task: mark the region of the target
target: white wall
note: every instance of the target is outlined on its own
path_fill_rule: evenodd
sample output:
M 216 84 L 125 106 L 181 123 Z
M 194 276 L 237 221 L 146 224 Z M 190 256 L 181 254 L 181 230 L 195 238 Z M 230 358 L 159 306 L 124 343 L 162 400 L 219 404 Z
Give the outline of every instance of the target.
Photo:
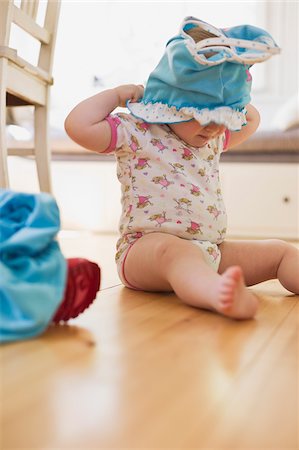
M 54 63 L 54 85 L 52 89 L 52 109 L 51 122 L 52 126 L 62 130 L 64 120 L 70 109 L 81 100 L 102 90 L 123 83 L 145 83 L 149 73 L 156 65 L 163 53 L 166 42 L 172 36 L 176 34 L 183 18 L 189 14 L 221 27 L 227 27 L 247 23 L 267 29 L 272 35 L 282 49 L 281 55 L 272 58 L 264 63 L 255 65 L 252 69 L 253 77 L 253 86 L 252 101 L 260 110 L 262 118 L 262 127 L 270 128 L 276 113 L 282 104 L 298 91 L 298 22 L 298 1 L 241 1 L 198 1 L 194 2 L 178 1 L 169 2 L 123 1 L 76 1 L 62 0 L 61 10 Z M 16 47 L 21 55 L 28 57 L 34 62 L 37 49 L 33 40 L 27 38 L 24 33 L 16 30 L 11 44 Z M 93 76 L 99 77 L 98 86 L 93 85 Z M 44 12 L 43 2 L 41 2 L 41 20 Z
M 62 5 L 54 67 L 55 84 L 52 91 L 53 101 L 52 123 L 62 129 L 64 119 L 69 110 L 79 101 L 104 89 L 125 83 L 144 83 L 149 73 L 155 66 L 162 55 L 167 40 L 177 32 L 183 18 L 189 14 L 221 27 L 226 27 L 246 23 L 265 28 L 270 32 L 283 50 L 282 54 L 252 69 L 254 78 L 253 103 L 261 110 L 263 127 L 270 127 L 276 111 L 283 102 L 298 90 L 298 3 L 291 1 L 219 1 L 175 2 L 114 2 L 86 1 L 76 2 L 63 0 Z M 94 88 L 92 79 L 96 75 L 100 80 L 99 85 Z

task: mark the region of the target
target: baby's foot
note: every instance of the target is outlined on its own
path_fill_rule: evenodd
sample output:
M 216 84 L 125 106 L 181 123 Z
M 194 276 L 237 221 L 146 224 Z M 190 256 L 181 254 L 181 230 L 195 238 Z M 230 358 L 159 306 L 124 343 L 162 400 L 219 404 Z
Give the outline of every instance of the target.
M 241 268 L 238 266 L 232 266 L 225 271 L 221 276 L 218 300 L 216 306 L 217 311 L 227 316 L 237 319 L 246 319 L 253 318 L 258 308 L 258 301 L 256 296 L 248 290 L 245 284 Z

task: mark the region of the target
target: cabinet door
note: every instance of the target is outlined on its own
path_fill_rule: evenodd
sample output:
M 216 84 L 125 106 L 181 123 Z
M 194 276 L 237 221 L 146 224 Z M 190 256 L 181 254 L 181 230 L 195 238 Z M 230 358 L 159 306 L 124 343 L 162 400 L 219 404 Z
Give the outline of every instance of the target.
M 265 237 L 275 237 L 295 239 L 299 239 L 298 226 L 299 166 L 295 164 L 279 163 L 222 163 L 221 170 L 222 188 L 228 215 L 228 234 L 232 236 Z

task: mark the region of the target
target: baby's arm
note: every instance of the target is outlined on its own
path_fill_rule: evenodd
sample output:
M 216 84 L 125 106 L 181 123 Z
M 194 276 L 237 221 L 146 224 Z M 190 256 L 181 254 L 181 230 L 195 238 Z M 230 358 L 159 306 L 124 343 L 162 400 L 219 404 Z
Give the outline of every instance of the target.
M 260 116 L 258 111 L 250 104 L 246 105 L 247 113 L 246 118 L 248 123 L 239 131 L 231 132 L 229 141 L 228 148 L 234 147 L 246 140 L 255 132 L 259 125 L 260 121 Z
M 111 139 L 111 129 L 109 124 L 105 119 L 117 106 L 125 106 L 127 100 L 137 101 L 143 94 L 143 87 L 140 85 L 123 85 L 115 88 L 104 91 L 81 102 L 70 112 L 65 121 L 65 129 L 70 138 L 80 145 L 90 150 L 101 152 L 105 151 L 109 146 Z

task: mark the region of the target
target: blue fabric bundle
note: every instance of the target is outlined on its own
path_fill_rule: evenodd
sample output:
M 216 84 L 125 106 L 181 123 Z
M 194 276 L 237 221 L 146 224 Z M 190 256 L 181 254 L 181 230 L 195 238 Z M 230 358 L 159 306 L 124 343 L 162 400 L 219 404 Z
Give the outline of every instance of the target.
M 32 194 L 18 193 L 7 190 L 0 190 L 0 314 L 0 338 L 1 342 L 11 341 L 33 337 L 41 333 L 47 328 L 63 297 L 66 278 L 66 262 L 61 252 L 58 244 L 54 239 L 60 227 L 59 211 L 55 200 L 49 194 Z
M 150 123 L 177 123 L 197 119 L 203 126 L 212 121 L 224 125 L 231 130 L 239 130 L 246 122 L 246 111 L 245 106 L 250 102 L 251 80 L 249 69 L 253 63 L 264 61 L 280 51 L 273 39 L 265 30 L 249 25 L 245 25 L 224 29 L 218 29 L 209 24 L 193 17 L 188 17 L 184 20 L 178 35 L 168 41 L 163 57 L 148 79 L 143 98 L 138 102 L 134 103 L 128 102 L 127 106 L 133 115 Z M 194 39 L 194 30 L 199 38 Z

